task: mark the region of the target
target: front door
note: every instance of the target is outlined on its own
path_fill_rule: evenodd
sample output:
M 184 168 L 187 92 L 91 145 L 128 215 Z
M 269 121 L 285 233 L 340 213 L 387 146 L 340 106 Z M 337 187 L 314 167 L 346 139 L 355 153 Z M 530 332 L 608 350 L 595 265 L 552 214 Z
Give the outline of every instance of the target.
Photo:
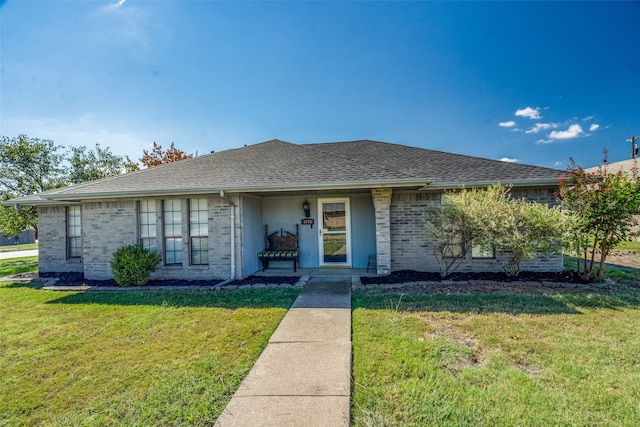
M 351 267 L 351 261 L 350 220 L 349 198 L 328 198 L 318 200 L 319 235 L 319 243 L 320 267 Z

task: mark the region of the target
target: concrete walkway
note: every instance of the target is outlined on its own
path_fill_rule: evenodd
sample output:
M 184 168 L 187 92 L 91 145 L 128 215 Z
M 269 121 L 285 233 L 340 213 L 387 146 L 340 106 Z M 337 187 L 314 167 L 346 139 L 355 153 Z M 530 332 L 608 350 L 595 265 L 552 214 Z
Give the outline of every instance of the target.
M 215 424 L 219 427 L 238 426 L 348 426 L 350 421 L 351 361 L 351 284 L 348 278 L 333 277 L 329 278 L 312 278 L 302 291 L 274 333 L 265 349 Z

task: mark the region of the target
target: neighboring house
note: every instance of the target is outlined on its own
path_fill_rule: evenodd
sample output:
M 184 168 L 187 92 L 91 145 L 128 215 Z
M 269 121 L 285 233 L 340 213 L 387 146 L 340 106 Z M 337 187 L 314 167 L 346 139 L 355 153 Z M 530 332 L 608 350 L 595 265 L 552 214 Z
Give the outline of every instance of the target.
M 513 186 L 514 195 L 545 203 L 556 203 L 553 194 L 562 171 L 485 159 L 369 140 L 298 145 L 278 140 L 232 149 L 122 175 L 62 188 L 12 201 L 17 204 L 37 206 L 39 217 L 39 267 L 41 272 L 83 272 L 87 279 L 107 279 L 112 277 L 110 263 L 113 253 L 123 245 L 140 243 L 161 253 L 164 260 L 152 277 L 158 279 L 206 279 L 243 278 L 262 268 L 256 254 L 264 249 L 266 224 L 270 232 L 282 230 L 294 232 L 299 224 L 300 267 L 305 268 L 367 268 L 370 255 L 377 259 L 377 273 L 383 275 L 398 270 L 440 271 L 433 254 L 435 245 L 423 223 L 423 212 L 426 207 L 440 202 L 444 190 L 466 187 L 483 187 L 497 182 Z M 464 260 L 458 271 L 501 271 L 508 255 L 481 252 Z M 525 261 L 521 269 L 535 271 L 562 271 L 562 254 Z M 292 268 L 292 262 L 271 262 L 270 268 Z M 309 218 L 305 218 L 302 206 L 306 200 L 310 206 Z

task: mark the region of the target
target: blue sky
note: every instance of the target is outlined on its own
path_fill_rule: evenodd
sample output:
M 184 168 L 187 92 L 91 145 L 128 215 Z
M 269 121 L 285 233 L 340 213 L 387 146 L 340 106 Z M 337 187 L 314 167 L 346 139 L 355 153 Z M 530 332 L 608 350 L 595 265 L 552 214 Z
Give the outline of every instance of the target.
M 585 168 L 602 162 L 602 147 L 609 148 L 609 162 L 630 157 L 629 137 L 640 134 L 640 2 L 236 2 L 192 1 L 58 1 L 0 0 L 0 135 L 13 137 L 19 134 L 53 140 L 60 145 L 109 146 L 114 153 L 138 158 L 154 140 L 165 147 L 171 143 L 188 152 L 208 153 L 276 138 L 297 143 L 372 139 L 470 155 L 565 169 L 571 156 Z

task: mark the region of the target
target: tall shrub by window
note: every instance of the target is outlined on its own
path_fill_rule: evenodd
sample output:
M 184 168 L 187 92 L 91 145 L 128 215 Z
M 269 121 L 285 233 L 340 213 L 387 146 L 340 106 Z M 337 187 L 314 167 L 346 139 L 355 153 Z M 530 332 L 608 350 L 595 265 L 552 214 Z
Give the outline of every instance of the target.
M 169 199 L 163 201 L 163 216 L 165 251 L 165 264 L 168 265 L 182 264 L 182 224 L 181 199 Z
M 81 258 L 82 250 L 81 225 L 81 206 L 69 206 L 67 209 L 67 238 L 68 258 Z
M 190 199 L 190 218 L 189 227 L 190 239 L 191 261 L 191 265 L 208 265 L 208 202 L 206 198 Z
M 156 236 L 156 205 L 155 200 L 144 200 L 139 202 L 139 216 L 140 238 L 140 243 L 144 249 L 152 251 L 157 251 Z

